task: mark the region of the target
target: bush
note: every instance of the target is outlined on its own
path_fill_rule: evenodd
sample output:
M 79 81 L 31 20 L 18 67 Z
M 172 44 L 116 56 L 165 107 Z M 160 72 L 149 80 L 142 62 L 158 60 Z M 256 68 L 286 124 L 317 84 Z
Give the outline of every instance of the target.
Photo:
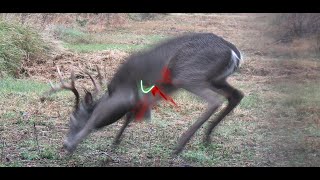
M 31 29 L 22 25 L 11 23 L 4 21 L 0 21 L 0 76 L 7 75 L 18 75 L 22 64 L 23 60 L 32 61 L 41 59 L 45 54 L 48 49 L 40 35 Z
M 275 25 L 276 33 L 276 39 L 283 42 L 291 42 L 293 39 L 298 38 L 302 38 L 309 37 L 320 34 L 320 14 L 318 13 L 282 13 L 280 14 L 276 14 L 273 19 L 273 24 Z

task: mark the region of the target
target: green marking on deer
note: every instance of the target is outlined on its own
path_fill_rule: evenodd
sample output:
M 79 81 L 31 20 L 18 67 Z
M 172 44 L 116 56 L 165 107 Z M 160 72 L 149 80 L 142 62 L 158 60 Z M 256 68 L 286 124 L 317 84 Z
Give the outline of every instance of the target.
M 153 87 L 154 89 L 154 85 L 148 88 L 145 89 L 147 90 L 144 90 L 143 85 L 142 79 L 140 85 L 141 83 L 141 89 L 143 93 L 149 93 L 152 89 Z

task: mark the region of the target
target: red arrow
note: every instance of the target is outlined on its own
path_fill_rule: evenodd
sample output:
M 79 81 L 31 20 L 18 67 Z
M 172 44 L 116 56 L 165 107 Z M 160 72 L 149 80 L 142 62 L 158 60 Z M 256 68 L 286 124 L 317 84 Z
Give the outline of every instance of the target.
M 172 102 L 176 107 L 177 105 L 170 96 L 169 96 L 165 94 L 164 94 L 156 85 L 151 91 L 154 97 L 156 94 L 160 94 L 162 97 L 163 98 L 167 101 L 170 100 L 168 101 Z

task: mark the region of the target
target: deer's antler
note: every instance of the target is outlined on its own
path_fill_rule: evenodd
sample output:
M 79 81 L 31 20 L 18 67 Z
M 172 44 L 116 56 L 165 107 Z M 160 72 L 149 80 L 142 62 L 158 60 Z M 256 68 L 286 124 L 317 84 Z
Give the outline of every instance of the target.
M 96 81 L 90 74 L 87 70 L 85 72 L 90 78 L 93 83 L 94 87 L 95 87 L 95 91 L 94 94 L 96 94 L 100 92 L 102 88 L 103 84 L 105 81 L 103 78 L 102 74 L 101 76 L 100 67 L 99 69 L 98 65 L 96 65 L 96 70 L 97 68 L 98 76 L 97 74 L 99 81 L 99 83 L 96 82 Z
M 46 98 L 52 94 L 62 90 L 69 90 L 73 92 L 76 98 L 75 107 L 76 109 L 79 103 L 80 99 L 80 98 L 79 94 L 75 87 L 75 77 L 74 72 L 72 69 L 71 76 L 71 83 L 69 84 L 65 83 L 65 80 L 64 82 L 61 72 L 57 65 L 57 70 L 60 81 L 60 84 L 54 86 L 50 80 L 51 89 L 47 92 L 46 91 L 42 97 L 41 96 L 41 101 L 44 101 L 45 99 Z

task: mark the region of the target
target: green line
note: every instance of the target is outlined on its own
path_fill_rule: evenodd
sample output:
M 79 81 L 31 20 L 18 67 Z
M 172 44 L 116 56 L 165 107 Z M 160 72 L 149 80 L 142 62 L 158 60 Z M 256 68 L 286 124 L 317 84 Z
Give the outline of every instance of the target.
M 154 86 L 150 86 L 152 87 L 146 89 L 145 91 L 143 88 L 143 84 L 141 79 L 141 89 L 143 93 L 149 93 L 152 89 Z

